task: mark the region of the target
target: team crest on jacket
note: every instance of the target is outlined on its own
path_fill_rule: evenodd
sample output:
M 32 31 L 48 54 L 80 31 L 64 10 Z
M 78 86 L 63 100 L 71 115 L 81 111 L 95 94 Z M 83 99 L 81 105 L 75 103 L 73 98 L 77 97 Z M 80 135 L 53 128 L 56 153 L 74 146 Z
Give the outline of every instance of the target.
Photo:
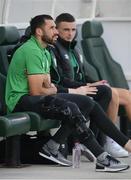
M 69 59 L 69 58 L 68 54 L 66 54 L 64 55 L 65 59 Z
M 55 57 L 53 57 L 53 61 L 55 66 L 57 66 L 57 62 Z
M 83 62 L 83 58 L 82 54 L 78 55 L 80 56 L 80 60 L 82 64 Z

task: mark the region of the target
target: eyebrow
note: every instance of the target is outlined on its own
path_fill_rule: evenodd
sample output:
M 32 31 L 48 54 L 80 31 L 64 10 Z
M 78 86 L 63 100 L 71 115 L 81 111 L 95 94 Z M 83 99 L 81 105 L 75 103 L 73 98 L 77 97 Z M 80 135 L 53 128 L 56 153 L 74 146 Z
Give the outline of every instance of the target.
M 65 30 L 70 30 L 70 28 L 62 28 Z M 76 28 L 72 28 L 71 30 L 76 30 Z

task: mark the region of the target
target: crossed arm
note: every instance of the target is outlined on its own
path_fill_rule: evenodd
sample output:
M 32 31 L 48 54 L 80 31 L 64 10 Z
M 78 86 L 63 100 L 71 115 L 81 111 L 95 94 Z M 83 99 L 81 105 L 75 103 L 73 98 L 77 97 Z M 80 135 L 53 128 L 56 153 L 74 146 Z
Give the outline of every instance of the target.
M 51 83 L 50 76 L 49 74 L 37 74 L 35 75 L 28 75 L 29 91 L 31 96 L 32 95 L 50 95 L 55 94 L 57 93 L 57 89 L 54 84 Z

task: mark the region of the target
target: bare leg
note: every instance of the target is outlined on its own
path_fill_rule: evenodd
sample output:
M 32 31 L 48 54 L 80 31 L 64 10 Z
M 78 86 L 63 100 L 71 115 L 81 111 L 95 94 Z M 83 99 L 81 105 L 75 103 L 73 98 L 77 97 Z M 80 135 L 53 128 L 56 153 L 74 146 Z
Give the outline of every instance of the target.
M 127 140 L 129 141 L 125 144 L 124 148 L 129 152 L 131 152 L 131 140 Z
M 123 94 L 121 90 L 116 88 L 111 88 L 112 90 L 112 98 L 108 108 L 107 114 L 110 119 L 111 119 L 114 124 L 115 124 L 117 120 L 118 110 L 120 103 L 120 98 L 119 100 L 120 94 L 121 96 L 121 103 L 126 104 L 126 101 L 122 101 L 123 98 L 124 100 L 124 98 L 121 94 Z M 121 147 L 121 146 L 117 144 L 114 140 L 107 136 L 105 146 L 104 144 L 104 149 L 115 157 L 126 157 L 128 156 L 128 152 Z M 130 141 L 125 145 L 125 149 L 127 149 L 129 152 L 131 149 L 131 143 Z
M 108 108 L 107 113 L 108 117 L 112 120 L 113 123 L 116 123 L 117 119 L 119 104 L 119 95 L 116 89 L 115 88 L 111 88 L 112 92 L 112 98 Z
M 131 92 L 128 90 L 120 88 L 114 88 L 117 90 L 119 97 L 119 101 L 120 105 L 123 105 L 124 106 L 129 120 L 131 121 Z

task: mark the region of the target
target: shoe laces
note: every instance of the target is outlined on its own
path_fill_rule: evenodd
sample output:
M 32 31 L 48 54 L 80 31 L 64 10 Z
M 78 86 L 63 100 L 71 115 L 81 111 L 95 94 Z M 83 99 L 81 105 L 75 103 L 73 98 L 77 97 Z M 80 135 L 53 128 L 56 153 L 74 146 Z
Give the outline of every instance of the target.
M 119 164 L 120 162 L 120 161 L 109 155 L 107 155 L 106 158 L 108 161 L 108 162 L 112 163 L 111 162 L 114 164 Z

